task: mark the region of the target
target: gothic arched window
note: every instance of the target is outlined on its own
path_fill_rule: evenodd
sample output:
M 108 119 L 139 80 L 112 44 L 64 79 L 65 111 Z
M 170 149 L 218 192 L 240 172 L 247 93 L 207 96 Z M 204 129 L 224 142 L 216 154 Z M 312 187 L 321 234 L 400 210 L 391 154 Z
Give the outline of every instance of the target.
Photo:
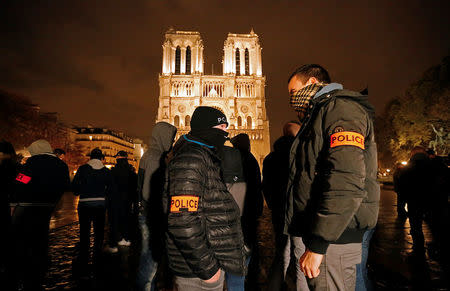
M 238 116 L 237 121 L 237 125 L 239 129 L 242 125 L 242 120 L 241 116 Z
M 235 58 L 236 60 L 236 75 L 240 75 L 240 52 L 239 48 L 236 48 Z
M 191 49 L 189 45 L 186 49 L 186 60 L 185 64 L 186 66 L 186 70 L 185 70 L 187 75 L 190 75 L 191 73 Z
M 252 120 L 251 116 L 248 116 L 247 119 L 247 128 L 252 128 Z
M 245 50 L 245 75 L 250 75 L 249 70 L 249 51 L 247 47 Z
M 191 119 L 189 115 L 186 115 L 185 120 L 185 127 L 189 127 L 190 125 L 190 121 Z
M 174 125 L 175 127 L 179 127 L 180 125 L 180 118 L 177 114 L 174 118 Z
M 175 53 L 175 74 L 179 75 L 180 73 L 181 57 L 181 50 L 179 46 L 177 46 Z

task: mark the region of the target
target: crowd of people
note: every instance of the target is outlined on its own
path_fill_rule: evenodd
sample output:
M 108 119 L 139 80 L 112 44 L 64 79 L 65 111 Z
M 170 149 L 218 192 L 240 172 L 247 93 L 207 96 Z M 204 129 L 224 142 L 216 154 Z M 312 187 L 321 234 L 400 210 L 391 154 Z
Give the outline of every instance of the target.
M 332 83 L 327 71 L 318 64 L 300 66 L 288 79 L 289 101 L 299 120 L 285 123 L 282 136 L 274 143 L 273 150 L 264 160 L 261 174 L 259 164 L 251 152 L 249 135 L 241 134 L 228 139 L 228 120 L 222 111 L 204 105 L 196 108 L 190 122 L 190 132 L 175 141 L 177 129 L 169 123 L 159 122 L 153 128 L 148 149 L 141 158 L 137 171 L 129 164 L 126 151 L 118 151 L 116 165 L 110 170 L 105 167 L 103 152 L 97 148 L 90 151 L 88 163 L 81 165 L 70 183 L 67 165 L 62 161 L 64 151 L 52 149 L 47 141 L 39 140 L 28 146 L 31 156 L 23 166 L 16 162 L 14 148 L 7 142 L 0 143 L 1 179 L 8 195 L 1 195 L 2 222 L 6 222 L 7 236 L 14 238 L 14 260 L 2 251 L 3 260 L 2 275 L 8 274 L 15 287 L 24 290 L 39 290 L 49 263 L 47 247 L 50 216 L 64 191 L 71 191 L 79 197 L 78 212 L 80 231 L 79 251 L 73 266 L 86 271 L 88 265 L 99 266 L 104 252 L 118 253 L 118 246 L 128 247 L 132 244 L 130 228 L 133 223 L 132 212 L 136 213 L 139 230 L 140 256 L 135 285 L 137 290 L 157 290 L 155 272 L 162 269 L 171 274 L 171 282 L 177 290 L 232 290 L 257 290 L 259 267 L 257 228 L 265 200 L 271 212 L 275 239 L 275 257 L 268 275 L 268 290 L 284 290 L 288 265 L 295 265 L 296 290 L 370 290 L 366 266 L 369 243 L 377 221 L 380 190 L 377 181 L 377 157 L 373 124 L 374 114 L 367 95 L 343 89 L 342 84 Z M 423 239 L 418 230 L 421 225 L 419 205 L 413 193 L 405 199 L 408 204 L 414 242 L 417 247 Z M 411 167 L 398 180 L 418 181 L 428 170 Z M 400 183 L 399 192 L 420 193 L 423 189 L 412 183 Z M 91 224 L 94 232 L 93 256 L 90 264 L 90 242 Z M 105 221 L 109 225 L 108 244 L 104 245 Z M 418 163 L 421 159 L 414 154 L 410 164 Z M 231 141 L 232 147 L 224 145 L 227 140 Z M 442 215 L 434 219 L 442 222 Z

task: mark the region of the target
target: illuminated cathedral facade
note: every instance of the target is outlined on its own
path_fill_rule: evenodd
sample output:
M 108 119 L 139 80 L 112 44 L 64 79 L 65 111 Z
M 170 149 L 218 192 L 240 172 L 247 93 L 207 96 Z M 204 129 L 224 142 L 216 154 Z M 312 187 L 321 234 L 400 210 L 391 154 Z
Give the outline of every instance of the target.
M 224 43 L 223 70 L 223 75 L 204 75 L 203 42 L 199 32 L 187 31 L 176 31 L 172 29 L 166 32 L 163 48 L 162 72 L 159 77 L 159 106 L 156 122 L 165 121 L 172 124 L 178 128 L 177 138 L 190 131 L 190 117 L 197 106 L 210 106 L 219 109 L 226 115 L 229 122 L 230 138 L 240 133 L 245 133 L 249 135 L 251 142 L 251 151 L 260 163 L 270 151 L 269 123 L 266 112 L 265 101 L 265 77 L 262 72 L 261 48 L 258 35 L 252 31 L 248 34 L 235 34 L 229 33 Z

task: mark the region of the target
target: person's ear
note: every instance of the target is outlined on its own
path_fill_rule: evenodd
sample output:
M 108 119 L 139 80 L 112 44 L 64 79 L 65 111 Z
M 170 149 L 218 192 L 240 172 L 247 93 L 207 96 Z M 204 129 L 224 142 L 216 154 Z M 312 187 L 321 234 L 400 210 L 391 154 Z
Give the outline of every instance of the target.
M 307 82 L 306 85 L 308 85 L 320 83 L 315 77 L 310 77 Z

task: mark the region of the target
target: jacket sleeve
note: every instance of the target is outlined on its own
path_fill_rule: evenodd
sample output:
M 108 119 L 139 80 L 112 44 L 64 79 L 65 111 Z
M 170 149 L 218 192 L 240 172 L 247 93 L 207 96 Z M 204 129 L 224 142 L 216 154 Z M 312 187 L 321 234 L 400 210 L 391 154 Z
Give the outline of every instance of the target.
M 176 246 L 193 273 L 198 277 L 204 280 L 209 279 L 218 271 L 219 265 L 208 243 L 205 222 L 206 217 L 204 216 L 203 209 L 205 186 L 207 175 L 204 158 L 199 152 L 181 152 L 170 162 L 168 170 L 169 170 L 168 208 L 168 234 L 173 240 Z M 173 202 L 190 197 L 198 197 L 198 205 L 197 209 L 180 210 L 171 208 Z
M 80 166 L 77 171 L 73 179 L 72 184 L 72 190 L 75 196 L 76 194 L 76 196 L 80 195 L 80 191 L 81 183 L 84 167 L 82 166 Z
M 150 195 L 152 177 L 155 172 L 159 167 L 160 165 L 160 161 L 156 159 L 152 159 L 152 155 L 148 155 L 146 159 L 145 170 L 144 168 L 143 175 L 142 194 L 142 198 L 145 202 L 149 202 L 150 198 L 151 193 Z
M 363 199 L 367 195 L 364 189 L 365 179 L 364 141 L 368 128 L 369 120 L 366 111 L 353 101 L 338 99 L 327 106 L 323 116 L 322 131 L 325 145 L 323 147 L 326 151 L 322 168 L 326 169 L 318 177 L 321 182 L 319 187 L 317 208 L 312 217 L 311 234 L 307 247 L 314 252 L 324 254 L 328 247 L 329 243 L 336 241 L 346 229 L 359 207 Z

